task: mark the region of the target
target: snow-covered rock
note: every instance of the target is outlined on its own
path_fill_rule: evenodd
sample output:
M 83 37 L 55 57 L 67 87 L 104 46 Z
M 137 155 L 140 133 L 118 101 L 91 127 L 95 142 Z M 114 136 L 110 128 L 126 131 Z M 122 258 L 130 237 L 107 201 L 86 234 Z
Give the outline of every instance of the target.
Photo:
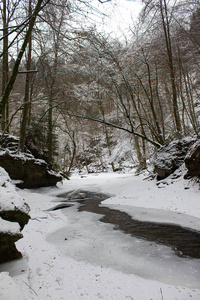
M 18 194 L 15 187 L 12 183 L 10 178 L 7 173 L 4 169 L 0 167 L 0 263 L 21 257 L 21 253 L 17 250 L 15 246 L 15 242 L 19 240 L 22 236 L 21 231 L 30 218 L 28 214 L 29 210 L 28 205 L 24 201 L 22 197 Z
M 16 185 L 21 188 L 34 188 L 48 186 L 55 186 L 57 182 L 62 180 L 62 176 L 48 169 L 48 164 L 43 160 L 39 159 L 35 159 L 33 155 L 26 153 L 16 153 L 7 149 L 0 151 L 0 166 L 4 168 L 9 174 L 12 179 L 22 181 Z
M 155 171 L 157 174 L 157 179 L 160 180 L 165 178 L 171 174 L 181 166 L 184 162 L 184 160 L 191 146 L 197 141 L 197 137 L 191 138 L 193 137 L 185 137 L 185 138 L 173 141 L 167 145 L 162 147 L 158 150 L 157 157 L 155 161 Z
M 29 212 L 29 208 L 27 204 L 23 201 L 22 197 L 19 195 L 8 174 L 1 166 L 0 169 L 0 211 L 16 210 L 16 209 L 21 211 L 25 213 L 27 213 Z
M 12 235 L 17 234 L 21 233 L 20 232 L 20 227 L 18 223 L 16 222 L 10 222 L 5 220 L 0 217 L 0 232 L 3 233 L 8 233 Z
M 23 257 L 22 256 L 22 255 L 17 249 L 15 245 L 15 241 L 16 242 L 23 237 L 21 233 L 20 232 L 18 223 L 14 223 L 4 220 L 0 217 L 0 226 L 2 226 L 0 230 L 0 263 L 19 258 Z
M 185 178 L 192 177 L 196 176 L 200 178 L 200 139 L 198 139 L 196 143 L 193 145 L 185 158 L 185 164 L 188 170 L 187 175 L 186 173 Z
M 62 176 L 53 171 L 49 168 L 48 163 L 44 160 L 34 156 L 27 146 L 25 146 L 25 152 L 21 153 L 19 150 L 19 138 L 7 134 L 2 137 L 0 134 L 1 139 L 0 142 L 1 151 L 0 152 L 0 166 L 4 168 L 9 174 L 11 178 L 18 181 L 17 186 L 21 188 L 34 188 L 46 186 L 55 186 L 57 182 L 62 180 Z

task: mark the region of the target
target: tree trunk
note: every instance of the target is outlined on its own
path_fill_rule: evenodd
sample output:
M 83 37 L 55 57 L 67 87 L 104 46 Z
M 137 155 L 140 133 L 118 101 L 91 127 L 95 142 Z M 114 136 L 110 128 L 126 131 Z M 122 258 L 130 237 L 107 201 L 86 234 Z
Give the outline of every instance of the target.
M 22 119 L 20 131 L 20 149 L 23 153 L 24 151 L 26 136 L 26 130 L 27 126 L 29 109 L 30 91 L 30 78 L 31 74 L 28 72 L 26 74 L 25 92 L 24 101 L 24 106 L 22 114 Z M 30 37 L 28 50 L 27 67 L 27 71 L 28 71 L 30 71 L 31 67 L 31 57 L 32 45 L 31 34 Z M 29 0 L 29 15 L 30 17 L 32 12 L 31 5 L 31 0 Z
M 67 171 L 67 175 L 68 177 L 70 176 L 71 168 L 73 167 L 73 163 L 75 158 L 76 152 L 76 146 L 75 135 L 75 131 L 74 133 L 73 131 L 72 136 L 69 137 L 71 138 L 73 145 L 73 150 L 71 160 Z
M 53 97 L 51 94 L 49 100 L 48 117 L 48 130 L 47 141 L 48 157 L 48 161 L 50 164 L 53 160 Z
M 108 133 L 107 126 L 104 126 L 106 136 L 106 140 L 109 156 L 110 158 L 112 154 L 111 151 L 110 138 Z M 115 172 L 114 162 L 112 160 L 111 163 L 112 171 Z
M 4 90 L 3 95 L 0 102 L 0 114 L 2 114 L 2 112 L 5 106 L 8 102 L 9 97 L 12 90 L 17 77 L 18 71 L 21 61 L 22 58 L 28 43 L 29 42 L 32 30 L 35 23 L 36 18 L 41 8 L 41 7 L 43 0 L 38 0 L 33 13 L 32 17 L 31 17 L 27 32 L 26 32 L 23 43 L 19 52 L 9 80 Z
M 57 75 L 58 59 L 58 46 L 56 43 L 55 48 L 56 48 L 55 53 L 53 68 L 53 73 L 52 77 L 51 88 L 49 96 L 48 105 L 48 131 L 47 140 L 48 158 L 48 162 L 51 163 L 53 162 L 53 106 L 54 98 L 55 90 L 54 92 L 56 80 Z
M 8 62 L 8 30 L 7 11 L 7 5 L 6 0 L 3 0 L 3 54 L 2 65 L 3 63 L 2 70 L 2 96 L 8 82 L 8 75 L 9 71 Z M 7 127 L 8 120 L 9 115 L 8 112 L 8 101 L 2 108 L 2 110 L 1 115 L 2 113 L 1 128 L 3 132 L 7 126 L 6 130 L 8 131 L 8 126 Z
M 181 133 L 182 129 L 181 123 L 178 106 L 177 95 L 175 78 L 175 74 L 173 61 L 172 48 L 171 42 L 170 27 L 167 7 L 166 0 L 160 0 L 160 10 L 162 19 L 162 23 L 164 32 L 166 45 L 167 51 L 168 63 L 170 71 L 170 76 L 172 92 L 173 113 L 177 133 Z

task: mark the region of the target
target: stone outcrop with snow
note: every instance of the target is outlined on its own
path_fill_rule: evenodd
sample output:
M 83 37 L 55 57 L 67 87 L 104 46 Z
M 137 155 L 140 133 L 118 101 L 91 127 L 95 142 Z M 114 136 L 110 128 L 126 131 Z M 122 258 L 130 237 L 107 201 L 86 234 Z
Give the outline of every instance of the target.
M 35 188 L 47 186 L 55 186 L 57 182 L 62 180 L 62 176 L 53 171 L 48 168 L 47 162 L 41 159 L 36 159 L 27 149 L 27 153 L 22 153 L 18 151 L 18 142 L 19 144 L 18 138 L 10 136 L 6 136 L 1 142 L 0 161 L 0 166 L 4 168 L 10 175 L 11 179 L 21 181 L 17 183 L 17 186 L 21 188 Z
M 171 174 L 181 166 L 184 162 L 186 156 L 192 145 L 197 141 L 197 137 L 191 138 L 193 137 L 185 137 L 185 138 L 174 141 L 173 141 L 167 145 L 160 148 L 157 153 L 157 157 L 155 161 L 155 171 L 157 174 L 157 179 L 160 180 L 165 178 Z
M 185 158 L 185 164 L 188 170 L 187 175 L 186 173 L 185 178 L 193 177 L 195 176 L 199 178 L 200 178 L 200 139 L 198 139 L 196 143 L 193 145 Z
M 21 257 L 21 253 L 16 249 L 15 242 L 23 237 L 21 231 L 30 218 L 28 214 L 29 211 L 29 207 L 19 195 L 16 190 L 15 186 L 11 182 L 11 180 L 7 173 L 4 169 L 0 167 L 0 263 Z

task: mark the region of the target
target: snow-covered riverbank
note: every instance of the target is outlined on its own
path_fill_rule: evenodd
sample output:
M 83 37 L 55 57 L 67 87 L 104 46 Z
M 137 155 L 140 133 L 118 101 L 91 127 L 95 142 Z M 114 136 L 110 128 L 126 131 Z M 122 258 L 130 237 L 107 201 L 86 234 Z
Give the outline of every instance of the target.
M 130 246 L 129 236 L 121 239 L 122 233 L 114 231 L 115 238 L 112 237 L 112 225 L 98 222 L 99 216 L 84 212 L 75 215 L 75 207 L 63 210 L 46 211 L 55 205 L 56 196 L 64 192 L 80 189 L 98 192 L 109 193 L 112 197 L 104 201 L 104 204 L 127 212 L 137 219 L 175 223 L 200 230 L 200 194 L 199 187 L 181 179 L 176 180 L 173 184 L 165 185 L 161 188 L 157 187 L 155 181 L 143 180 L 144 176 L 136 176 L 132 174 L 101 174 L 83 176 L 73 175 L 70 181 L 64 181 L 63 185 L 59 184 L 57 188 L 46 188 L 35 190 L 19 190 L 20 194 L 31 207 L 31 219 L 23 231 L 24 238 L 17 242 L 17 246 L 24 256 L 24 260 L 2 265 L 0 271 L 10 270 L 11 277 L 5 272 L 0 273 L 0 299 L 39 299 L 43 300 L 50 299 L 54 300 L 61 299 L 68 300 L 91 299 L 122 300 L 126 299 L 145 300 L 155 299 L 174 300 L 200 299 L 199 271 L 195 272 L 192 264 L 197 260 L 184 261 L 183 267 L 179 273 L 189 273 L 175 275 L 176 266 L 172 271 L 166 269 L 166 263 L 162 264 L 163 270 L 159 280 L 155 276 L 154 264 L 145 259 L 150 255 L 145 247 L 146 258 L 139 257 L 139 252 L 135 257 L 135 262 L 130 261 L 130 265 L 135 264 L 139 272 L 131 273 L 129 268 L 116 267 L 115 259 L 123 261 L 122 265 L 129 266 L 129 259 L 134 258 L 129 253 L 125 256 L 124 249 Z M 62 249 L 59 244 L 62 236 L 62 244 L 66 243 L 66 248 Z M 163 258 L 170 253 L 164 252 L 167 247 L 162 247 Z M 82 214 L 87 214 L 87 223 L 83 218 Z M 145 276 L 145 272 L 150 272 L 153 276 Z M 102 240 L 103 234 L 108 235 Z M 66 237 L 60 235 L 66 233 Z M 105 264 L 105 258 L 109 261 Z M 193 287 L 191 281 L 195 282 Z M 168 276 L 168 280 L 164 279 Z

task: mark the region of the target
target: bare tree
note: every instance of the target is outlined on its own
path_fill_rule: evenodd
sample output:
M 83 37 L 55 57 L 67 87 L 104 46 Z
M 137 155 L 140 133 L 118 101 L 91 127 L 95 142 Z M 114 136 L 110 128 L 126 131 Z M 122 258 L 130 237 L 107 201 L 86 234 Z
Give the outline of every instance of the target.
M 30 75 L 31 66 L 31 62 L 32 46 L 32 42 L 31 33 L 30 35 L 28 45 L 28 53 L 26 69 L 27 71 L 26 76 L 25 89 L 24 102 L 24 106 L 22 116 L 22 118 L 20 130 L 20 138 L 19 147 L 22 152 L 24 152 L 25 143 L 26 137 L 26 131 L 28 119 L 29 110 L 30 90 L 30 79 L 31 73 Z M 32 9 L 31 0 L 29 0 L 29 5 L 28 12 L 30 18 L 32 14 Z
M 9 42 L 8 37 L 9 39 L 9 27 L 15 12 L 19 4 L 20 0 L 12 1 L 3 0 L 2 3 L 2 7 L 0 7 L 2 18 L 3 27 L 2 30 L 3 35 L 1 39 L 3 40 L 3 47 L 1 55 L 2 59 L 2 96 L 8 82 L 9 76 L 9 61 L 8 56 Z M 8 124 L 9 114 L 9 105 L 8 101 L 4 107 L 3 107 L 2 111 L 1 126 L 2 130 L 9 130 Z
M 29 23 L 23 42 L 20 50 L 18 54 L 13 68 L 12 73 L 6 86 L 4 90 L 3 95 L 0 102 L 0 113 L 2 116 L 2 111 L 4 111 L 5 107 L 5 106 L 8 102 L 9 97 L 15 83 L 19 68 L 22 58 L 27 46 L 30 39 L 31 33 L 36 20 L 38 14 L 41 9 L 43 1 L 45 0 L 38 0 L 35 6 L 35 8 L 31 17 Z M 45 3 L 45 6 L 49 1 L 51 0 L 47 0 Z
M 181 121 L 179 113 L 178 101 L 176 85 L 176 80 L 174 66 L 174 60 L 172 42 L 172 26 L 171 24 L 173 20 L 173 16 L 176 4 L 177 3 L 167 3 L 166 0 L 158 0 L 152 1 L 154 0 L 150 1 L 144 1 L 145 5 L 145 7 L 143 13 L 143 19 L 145 20 L 146 16 L 151 13 L 152 13 L 152 10 L 154 14 L 154 18 L 159 18 L 160 20 L 161 27 L 163 31 L 166 49 L 166 54 L 170 78 L 171 85 L 172 99 L 173 113 L 175 124 L 176 131 L 181 134 L 182 130 Z M 158 23 L 156 19 L 156 25 L 157 27 L 159 23 Z

